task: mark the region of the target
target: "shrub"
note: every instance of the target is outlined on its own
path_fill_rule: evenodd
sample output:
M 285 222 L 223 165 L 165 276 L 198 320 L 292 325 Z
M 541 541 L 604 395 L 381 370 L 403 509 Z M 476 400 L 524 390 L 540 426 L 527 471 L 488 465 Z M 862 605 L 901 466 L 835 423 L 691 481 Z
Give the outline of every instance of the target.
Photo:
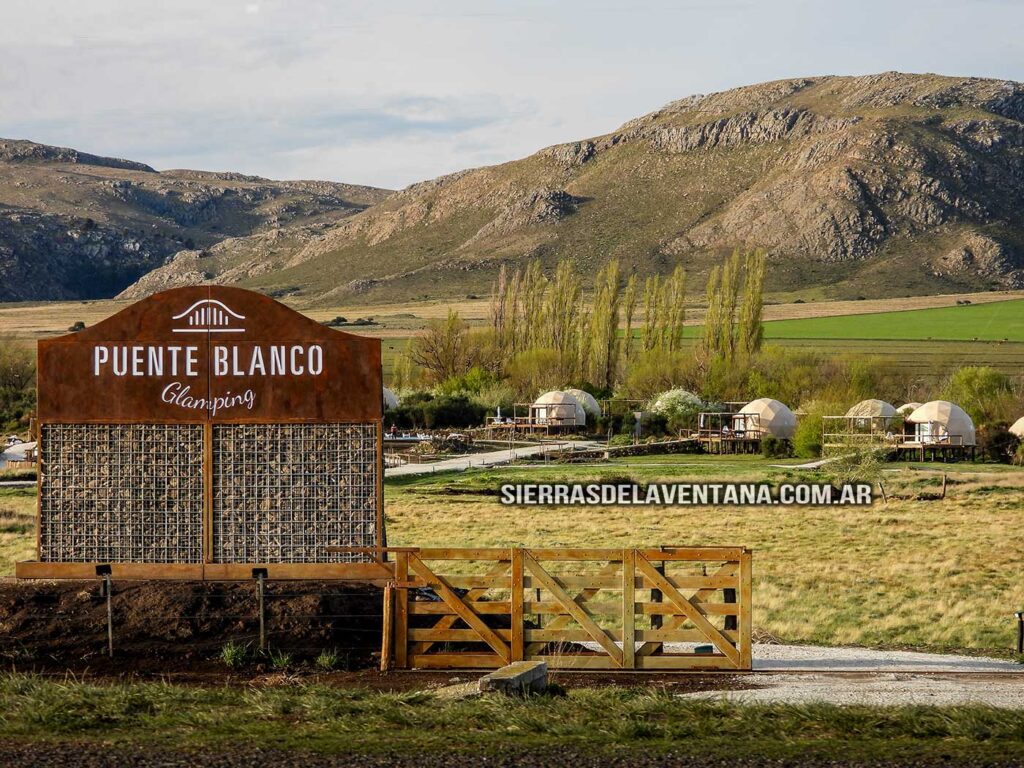
M 789 458 L 792 454 L 792 446 L 788 440 L 777 438 L 771 435 L 765 435 L 761 441 L 761 452 L 763 457 L 768 458 Z
M 1011 416 L 1008 412 L 1015 404 L 1012 392 L 1012 383 L 1007 375 L 993 368 L 985 366 L 967 366 L 959 369 L 950 376 L 943 388 L 943 397 L 957 404 L 967 412 L 977 425 L 985 425 Z
M 1021 442 L 1005 425 L 980 427 L 976 433 L 976 439 L 978 452 L 983 460 L 1007 464 L 1012 462 Z
M 704 401 L 695 394 L 680 388 L 676 388 L 659 395 L 649 406 L 650 411 L 664 418 L 668 431 L 675 433 L 685 429 L 696 428 L 698 414 L 706 407 Z

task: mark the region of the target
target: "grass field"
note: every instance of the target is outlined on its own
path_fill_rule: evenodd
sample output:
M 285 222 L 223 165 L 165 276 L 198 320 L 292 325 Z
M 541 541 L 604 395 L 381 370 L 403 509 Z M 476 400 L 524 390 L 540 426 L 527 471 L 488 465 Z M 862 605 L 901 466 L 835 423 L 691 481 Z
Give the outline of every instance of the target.
M 759 458 L 660 456 L 641 461 L 635 458 L 592 467 L 539 467 L 408 478 L 385 484 L 389 539 L 393 545 L 444 546 L 525 546 L 744 545 L 754 549 L 754 622 L 756 630 L 789 642 L 1009 650 L 1014 638 L 1014 611 L 1024 608 L 1024 585 L 1018 577 L 1019 548 L 1012 533 L 1021 526 L 1024 471 L 998 467 L 956 465 L 909 468 L 887 473 L 885 481 L 889 494 L 909 496 L 938 489 L 942 470 L 950 473 L 949 493 L 944 501 L 892 500 L 865 508 L 707 508 L 603 507 L 561 508 L 501 506 L 492 492 L 504 481 L 581 480 L 628 477 L 643 482 L 658 480 L 754 480 L 815 479 L 815 475 L 797 470 L 772 468 Z
M 315 685 L 187 687 L 157 683 L 93 684 L 74 680 L 60 681 L 24 675 L 0 676 L 0 740 L 11 746 L 23 742 L 69 741 L 116 755 L 119 744 L 143 745 L 159 752 L 198 749 L 225 753 L 270 749 L 311 753 L 380 755 L 386 762 L 389 755 L 421 755 L 422 765 L 440 765 L 426 756 L 441 751 L 464 756 L 457 764 L 482 765 L 503 756 L 502 765 L 573 764 L 655 765 L 692 756 L 698 765 L 737 765 L 736 760 L 756 756 L 761 764 L 788 764 L 792 758 L 813 759 L 815 765 L 833 765 L 840 754 L 845 761 L 910 760 L 906 765 L 947 764 L 954 758 L 971 758 L 971 764 L 1009 764 L 1024 757 L 1024 712 L 976 707 L 927 707 L 743 706 L 682 700 L 669 688 L 578 688 L 564 696 L 494 697 L 460 701 L 442 700 L 427 692 L 383 693 Z M 243 764 L 275 764 L 273 755 L 256 756 Z M 216 765 L 241 765 L 237 758 L 218 761 Z
M 997 341 L 1024 342 L 1024 299 L 908 311 L 783 320 L 765 323 L 765 337 L 770 339 L 858 339 L 964 341 Z
M 907 497 L 938 490 L 942 471 L 949 474 L 948 496 L 942 501 L 895 499 L 866 508 L 815 508 L 507 507 L 499 504 L 494 492 L 502 482 L 630 478 L 640 482 L 663 480 L 768 481 L 821 478 L 810 471 L 773 467 L 759 457 L 719 457 L 683 455 L 624 459 L 593 466 L 520 467 L 390 479 L 384 484 L 389 543 L 396 546 L 524 546 L 743 545 L 755 550 L 754 623 L 758 631 L 788 642 L 1009 651 L 1014 638 L 1013 611 L 1024 609 L 1024 584 L 1019 577 L 1019 543 L 1013 533 L 1021 526 L 1024 470 L 992 465 L 894 465 L 884 478 L 889 495 Z M 0 575 L 11 574 L 15 560 L 29 558 L 34 550 L 34 488 L 0 489 Z

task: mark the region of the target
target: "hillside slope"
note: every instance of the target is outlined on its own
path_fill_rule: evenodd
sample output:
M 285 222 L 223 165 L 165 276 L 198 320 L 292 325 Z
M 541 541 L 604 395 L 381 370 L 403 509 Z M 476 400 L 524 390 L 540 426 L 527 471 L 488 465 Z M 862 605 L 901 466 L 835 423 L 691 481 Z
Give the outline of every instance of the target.
M 300 248 L 324 228 L 385 198 L 389 191 L 327 182 L 278 182 L 249 176 L 188 171 L 157 171 L 140 163 L 91 155 L 74 150 L 0 138 L 0 300 L 81 299 L 113 296 L 181 251 L 192 250 L 199 262 L 189 281 L 203 281 L 219 271 L 204 268 L 206 249 L 228 238 L 254 238 L 262 242 L 268 267 L 277 247 Z
M 547 148 L 519 161 L 462 172 L 411 186 L 370 209 L 336 223 L 308 241 L 292 244 L 267 258 L 259 243 L 243 238 L 213 248 L 204 268 L 221 281 L 234 281 L 265 290 L 289 291 L 315 304 L 360 295 L 360 301 L 393 300 L 486 291 L 499 265 L 537 257 L 549 264 L 569 256 L 588 274 L 612 256 L 640 274 L 668 271 L 681 262 L 696 276 L 690 289 L 700 290 L 700 276 L 733 247 L 764 247 L 770 254 L 769 289 L 776 293 L 846 298 L 918 294 L 1024 286 L 1024 85 L 1006 81 L 887 73 L 862 77 L 824 77 L 780 81 L 684 99 L 628 123 L 611 134 Z M 200 261 L 186 254 L 134 286 L 127 296 L 194 279 Z

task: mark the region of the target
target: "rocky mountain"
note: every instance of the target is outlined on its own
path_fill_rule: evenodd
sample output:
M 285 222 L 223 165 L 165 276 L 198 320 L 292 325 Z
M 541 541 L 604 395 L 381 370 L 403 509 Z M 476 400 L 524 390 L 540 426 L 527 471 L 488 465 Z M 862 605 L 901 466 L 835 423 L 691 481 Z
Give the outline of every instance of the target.
M 144 164 L 28 142 L 0 139 L 0 300 L 83 299 L 113 296 L 185 249 L 204 256 L 208 249 L 229 238 L 264 238 L 296 248 L 340 220 L 384 199 L 389 191 L 329 182 L 280 182 L 249 176 L 188 171 L 157 171 Z M 215 275 L 200 265 L 191 279 L 202 281 Z
M 818 77 L 779 81 L 683 99 L 629 122 L 610 134 L 550 147 L 517 161 L 461 172 L 410 186 L 353 215 L 309 213 L 306 227 L 219 228 L 220 238 L 185 248 L 127 289 L 123 296 L 138 296 L 162 287 L 212 280 L 238 283 L 312 304 L 343 300 L 386 301 L 487 292 L 499 266 L 538 257 L 548 266 L 568 256 L 588 275 L 613 256 L 638 275 L 669 271 L 680 262 L 691 272 L 691 291 L 700 291 L 705 272 L 733 248 L 765 248 L 769 255 L 768 289 L 780 297 L 878 297 L 1024 286 L 1024 85 L 1008 81 L 888 73 L 861 77 Z M 104 169 L 104 173 L 144 177 L 145 171 Z M 10 237 L 0 232 L 0 247 L 10 247 Z M 78 167 L 65 160 L 63 174 Z M 193 175 L 188 182 L 213 184 Z

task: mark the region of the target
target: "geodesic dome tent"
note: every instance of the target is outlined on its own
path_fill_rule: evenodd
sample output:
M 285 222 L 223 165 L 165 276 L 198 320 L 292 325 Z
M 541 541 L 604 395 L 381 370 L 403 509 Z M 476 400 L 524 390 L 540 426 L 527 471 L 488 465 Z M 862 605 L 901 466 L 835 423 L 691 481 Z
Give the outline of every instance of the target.
M 597 420 L 601 415 L 601 407 L 597 400 L 589 393 L 583 390 L 574 388 L 564 390 L 566 393 L 572 395 L 579 403 L 583 412 L 584 420 Z
M 530 407 L 531 421 L 538 424 L 553 426 L 584 426 L 586 420 L 585 411 L 579 401 L 572 395 L 564 391 L 557 390 L 547 392 L 538 397 Z
M 759 398 L 748 403 L 739 410 L 738 415 L 749 415 L 757 417 L 750 420 L 747 429 L 747 434 L 759 436 L 769 435 L 781 439 L 788 439 L 793 437 L 796 425 L 796 416 L 786 405 L 776 400 L 768 398 Z
M 905 417 L 921 406 L 922 404 L 918 402 L 909 402 L 902 405 L 896 409 L 897 413 Z
M 1024 417 L 1021 417 L 1009 427 L 1009 432 L 1024 441 Z
M 925 403 L 916 409 L 907 417 L 907 421 L 915 425 L 915 438 L 917 442 L 928 444 L 939 444 L 973 446 L 976 442 L 973 422 L 967 413 L 957 405 L 948 401 L 937 400 Z
M 886 419 L 891 418 L 897 415 L 897 409 L 887 402 L 876 399 L 868 399 L 860 402 L 850 408 L 845 414 L 846 418 L 867 419 L 876 419 L 874 418 Z
M 399 399 L 393 391 L 386 387 L 382 387 L 383 408 L 385 411 L 395 409 L 399 407 L 400 403 Z

